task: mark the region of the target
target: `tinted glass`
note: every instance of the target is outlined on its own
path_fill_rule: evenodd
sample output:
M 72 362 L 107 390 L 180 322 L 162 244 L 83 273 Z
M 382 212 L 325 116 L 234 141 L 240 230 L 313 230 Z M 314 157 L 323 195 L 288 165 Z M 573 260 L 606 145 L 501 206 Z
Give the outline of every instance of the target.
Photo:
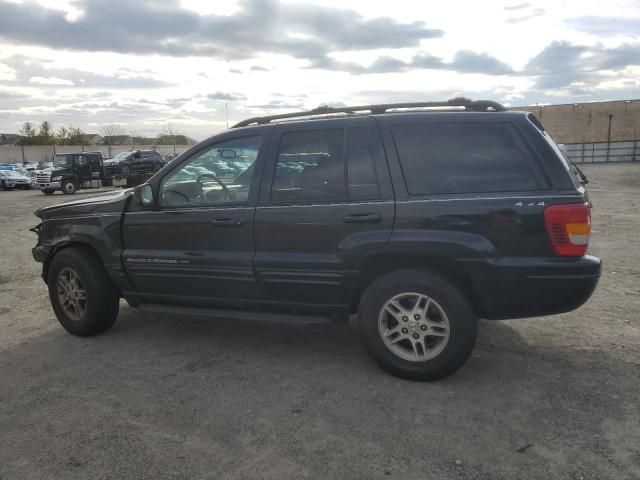
M 345 190 L 345 172 L 343 154 L 343 129 L 328 129 L 315 131 L 292 132 L 283 134 L 281 138 L 271 196 L 275 200 L 314 200 L 342 198 L 346 197 Z
M 162 206 L 215 205 L 247 201 L 255 162 L 257 158 L 262 140 L 262 136 L 253 136 L 221 142 L 212 146 L 197 154 L 166 177 L 163 181 L 160 192 L 160 202 Z
M 356 198 L 377 197 L 379 192 L 374 162 L 372 156 L 367 132 L 366 128 L 351 128 L 348 132 L 347 160 L 348 170 L 348 189 L 350 198 Z
M 500 192 L 535 190 L 538 186 L 529 165 L 531 159 L 518 140 L 512 126 L 506 123 L 429 123 L 393 126 L 393 134 L 409 194 L 428 194 Z

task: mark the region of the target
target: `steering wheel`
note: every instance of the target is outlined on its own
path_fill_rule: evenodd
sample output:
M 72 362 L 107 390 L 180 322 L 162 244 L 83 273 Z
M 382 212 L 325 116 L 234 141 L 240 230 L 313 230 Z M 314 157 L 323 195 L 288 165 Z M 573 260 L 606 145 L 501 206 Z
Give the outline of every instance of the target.
M 196 180 L 202 190 L 203 186 L 201 181 L 205 178 L 212 178 L 216 183 L 220 185 L 222 189 L 224 194 L 227 198 L 227 201 L 231 202 L 236 200 L 235 194 L 231 191 L 228 188 L 214 173 L 210 173 L 199 174 Z

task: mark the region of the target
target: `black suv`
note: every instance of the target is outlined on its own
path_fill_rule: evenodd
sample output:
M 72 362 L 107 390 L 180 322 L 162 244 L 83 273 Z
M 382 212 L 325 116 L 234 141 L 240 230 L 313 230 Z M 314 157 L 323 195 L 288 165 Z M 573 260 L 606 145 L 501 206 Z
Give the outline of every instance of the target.
M 43 264 L 43 278 L 48 285 L 53 309 L 63 327 L 77 336 L 105 332 L 116 320 L 121 296 L 132 306 L 196 312 L 224 309 L 231 318 L 249 310 L 255 316 L 279 314 L 314 315 L 343 320 L 356 313 L 363 344 L 378 363 L 393 374 L 412 379 L 433 380 L 451 374 L 467 360 L 475 344 L 478 318 L 501 319 L 556 314 L 576 309 L 590 297 L 600 276 L 601 260 L 586 253 L 590 234 L 590 205 L 584 187 L 537 119 L 528 112 L 509 112 L 496 102 L 456 99 L 449 102 L 359 106 L 250 119 L 191 148 L 134 190 L 41 209 L 34 258 Z
M 166 164 L 159 152 L 155 150 L 134 150 L 119 153 L 112 159 L 104 161 L 105 172 L 111 176 L 117 182 L 122 180 L 126 187 L 133 187 L 145 182 L 156 172 Z

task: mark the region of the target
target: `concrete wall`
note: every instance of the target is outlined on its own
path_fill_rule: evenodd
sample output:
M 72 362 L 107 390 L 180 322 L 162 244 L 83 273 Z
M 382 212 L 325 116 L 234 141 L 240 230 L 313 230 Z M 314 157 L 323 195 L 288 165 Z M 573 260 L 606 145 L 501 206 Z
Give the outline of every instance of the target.
M 94 145 L 82 146 L 32 146 L 6 145 L 0 147 L 0 164 L 22 163 L 31 161 L 35 162 L 44 161 L 52 161 L 52 156 L 56 153 L 77 153 L 85 151 L 100 151 L 104 158 L 110 158 L 123 151 L 131 150 L 132 148 L 128 146 L 98 146 Z M 191 147 L 189 146 L 170 146 L 134 146 L 133 149 L 154 149 L 158 151 L 163 155 L 176 153 L 179 154 Z
M 573 144 L 578 143 L 613 142 L 640 140 L 640 100 L 600 102 L 590 103 L 517 107 L 512 110 L 525 110 L 534 113 L 557 143 Z M 611 118 L 611 131 L 609 139 L 609 122 Z

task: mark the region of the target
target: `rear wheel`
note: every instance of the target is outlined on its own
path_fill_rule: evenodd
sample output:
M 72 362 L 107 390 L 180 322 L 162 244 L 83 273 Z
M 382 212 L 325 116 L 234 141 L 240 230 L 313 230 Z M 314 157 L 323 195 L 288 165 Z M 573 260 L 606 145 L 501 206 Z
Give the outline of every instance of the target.
M 48 284 L 50 300 L 55 314 L 61 325 L 69 332 L 75 335 L 82 336 L 94 335 L 105 331 L 111 327 L 117 318 L 119 307 L 119 296 L 118 291 L 106 272 L 102 263 L 93 252 L 83 249 L 70 248 L 63 250 L 56 254 L 51 263 L 48 276 Z
M 404 270 L 390 273 L 374 281 L 366 290 L 361 300 L 358 313 L 358 323 L 362 339 L 367 350 L 382 368 L 399 377 L 417 380 L 436 380 L 452 374 L 464 364 L 474 348 L 477 332 L 477 320 L 468 302 L 456 287 L 441 277 L 428 272 Z
M 67 195 L 76 193 L 77 187 L 76 183 L 72 180 L 64 180 L 62 183 L 61 188 L 62 192 Z

